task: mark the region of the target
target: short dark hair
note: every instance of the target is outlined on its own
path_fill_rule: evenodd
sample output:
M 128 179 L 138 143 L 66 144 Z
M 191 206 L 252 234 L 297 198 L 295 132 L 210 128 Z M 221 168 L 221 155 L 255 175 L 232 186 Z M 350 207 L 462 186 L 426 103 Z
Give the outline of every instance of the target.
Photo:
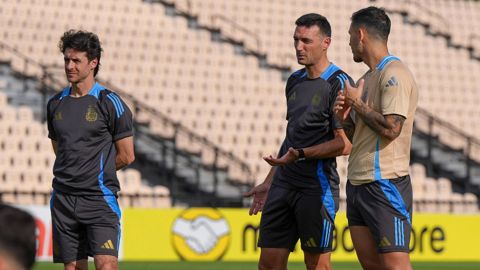
M 331 37 L 331 28 L 330 24 L 327 19 L 323 16 L 319 14 L 314 13 L 311 13 L 303 15 L 296 20 L 295 24 L 298 26 L 304 26 L 309 28 L 310 27 L 314 25 L 318 26 L 321 32 L 326 35 L 326 36 Z
M 98 73 L 100 65 L 101 54 L 103 50 L 100 43 L 98 36 L 94 33 L 80 30 L 75 30 L 71 29 L 64 33 L 60 40 L 59 44 L 59 48 L 62 53 L 65 53 L 65 50 L 70 48 L 79 51 L 87 53 L 87 57 L 89 61 L 96 59 L 98 59 L 98 63 L 94 71 L 94 77 Z
M 364 26 L 369 34 L 375 37 L 387 42 L 390 31 L 391 26 L 391 22 L 389 18 L 384 9 L 372 6 L 366 8 L 359 10 L 353 13 L 351 18 L 352 24 L 357 27 Z
M 31 269 L 35 261 L 36 245 L 36 234 L 35 236 L 36 227 L 35 220 L 29 213 L 14 207 L 4 204 L 0 204 L 0 250 L 5 252 L 11 256 L 17 262 L 26 269 Z

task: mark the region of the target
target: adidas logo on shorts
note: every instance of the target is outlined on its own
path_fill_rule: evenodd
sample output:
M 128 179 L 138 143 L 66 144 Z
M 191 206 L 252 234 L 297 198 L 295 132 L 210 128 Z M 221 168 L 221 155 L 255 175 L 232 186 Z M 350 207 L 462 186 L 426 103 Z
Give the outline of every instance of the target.
M 380 248 L 391 246 L 391 244 L 389 240 L 384 236 L 381 241 L 379 245 Z
M 109 240 L 105 242 L 101 247 L 102 249 L 106 249 L 113 250 L 115 249 L 113 244 L 111 240 Z

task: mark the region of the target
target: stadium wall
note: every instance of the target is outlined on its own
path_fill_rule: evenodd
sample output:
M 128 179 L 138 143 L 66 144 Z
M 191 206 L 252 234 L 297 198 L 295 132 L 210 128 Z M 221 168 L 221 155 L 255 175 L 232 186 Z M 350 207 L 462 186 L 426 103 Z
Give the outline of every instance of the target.
M 193 261 L 257 261 L 261 251 L 256 246 L 260 216 L 249 216 L 247 209 L 210 208 L 166 209 L 140 209 L 131 208 L 123 210 L 122 223 L 122 236 L 120 260 L 127 261 L 178 261 L 182 260 Z M 480 241 L 480 236 L 477 232 L 480 219 L 480 215 L 428 214 L 415 213 L 413 221 L 413 231 L 411 235 L 410 247 L 413 261 L 480 261 L 477 245 Z M 37 256 L 39 261 L 50 261 L 52 253 L 51 228 L 49 208 L 45 206 L 20 206 L 33 214 L 36 218 L 38 228 L 37 232 L 38 246 Z M 357 261 L 350 237 L 344 212 L 339 212 L 337 216 L 333 242 L 334 248 L 332 259 L 338 261 Z M 298 243 L 295 250 L 290 257 L 290 261 L 303 261 L 303 256 Z

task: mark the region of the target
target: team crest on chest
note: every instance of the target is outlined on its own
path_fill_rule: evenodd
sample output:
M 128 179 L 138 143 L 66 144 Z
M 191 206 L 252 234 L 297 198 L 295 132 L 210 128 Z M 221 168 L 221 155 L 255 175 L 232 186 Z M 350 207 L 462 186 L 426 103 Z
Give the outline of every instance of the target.
M 56 112 L 54 115 L 54 120 L 59 121 L 59 120 L 63 120 L 62 112 Z
M 85 119 L 89 122 L 93 122 L 97 120 L 98 114 L 94 106 L 90 104 L 87 110 L 87 114 L 86 112 Z
M 318 106 L 320 104 L 321 98 L 321 94 L 322 93 L 318 92 L 312 97 L 311 105 L 314 106 Z
M 287 102 L 294 101 L 295 101 L 296 97 L 296 92 L 292 92 L 294 93 L 290 95 Z

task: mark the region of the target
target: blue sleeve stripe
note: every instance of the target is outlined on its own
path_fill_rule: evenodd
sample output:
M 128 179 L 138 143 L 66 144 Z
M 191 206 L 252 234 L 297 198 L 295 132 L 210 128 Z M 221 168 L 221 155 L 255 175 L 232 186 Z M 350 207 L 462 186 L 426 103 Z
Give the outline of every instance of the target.
M 341 76 L 337 76 L 337 78 L 339 81 L 341 85 L 341 88 L 339 89 L 343 90 L 344 88 L 344 81 L 342 77 Z
M 345 81 L 349 81 L 350 82 L 349 78 L 348 77 L 345 73 L 341 73 L 343 74 L 339 74 L 337 77 L 338 79 L 341 83 L 341 87 L 343 87 L 340 89 L 345 89 L 346 86 Z
M 119 105 L 120 115 L 122 115 L 124 111 L 124 109 L 123 105 L 120 99 L 117 95 L 113 94 L 112 95 L 117 102 L 118 107 Z
M 111 100 L 115 107 L 117 114 L 117 118 L 121 118 L 119 117 L 124 113 L 124 109 L 122 104 L 120 100 L 117 96 L 112 93 L 110 94 L 108 94 L 107 97 Z
M 112 101 L 112 102 L 114 106 L 116 111 L 117 116 L 118 118 L 120 114 L 119 109 L 113 97 L 110 96 L 110 94 L 106 96 Z
M 113 94 L 114 99 L 116 100 L 119 107 L 120 113 L 121 116 L 124 112 L 124 108 L 122 103 L 119 97 L 118 96 Z
M 110 92 L 109 97 L 111 97 L 112 102 L 113 102 L 118 110 L 119 114 L 123 113 L 122 112 L 120 105 L 117 99 L 116 100 L 116 96 L 112 93 L 111 94 Z
M 115 108 L 117 116 L 119 115 L 119 110 L 117 105 L 114 99 L 109 95 L 106 96 L 111 100 L 111 101 Z

